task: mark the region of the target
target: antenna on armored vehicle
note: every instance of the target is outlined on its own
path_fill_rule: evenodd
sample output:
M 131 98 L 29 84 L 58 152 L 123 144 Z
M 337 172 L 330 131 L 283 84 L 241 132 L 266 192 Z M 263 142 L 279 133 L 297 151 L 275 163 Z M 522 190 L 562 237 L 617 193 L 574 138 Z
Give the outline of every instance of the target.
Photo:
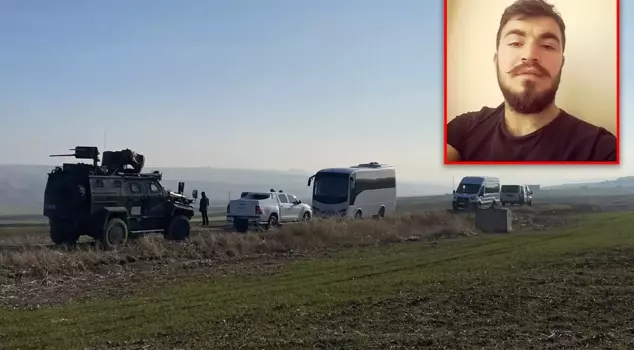
M 77 146 L 74 148 L 68 150 L 74 152 L 70 154 L 57 154 L 49 155 L 49 157 L 74 157 L 77 159 L 93 159 L 93 164 L 96 168 L 99 161 L 99 152 L 97 147 L 91 146 Z

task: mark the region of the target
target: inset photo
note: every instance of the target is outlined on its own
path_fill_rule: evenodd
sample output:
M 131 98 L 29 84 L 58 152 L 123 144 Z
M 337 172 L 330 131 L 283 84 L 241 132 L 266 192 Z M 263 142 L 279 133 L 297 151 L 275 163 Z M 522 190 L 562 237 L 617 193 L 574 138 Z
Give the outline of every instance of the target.
M 619 0 L 445 0 L 445 37 L 444 64 L 445 164 L 619 164 Z

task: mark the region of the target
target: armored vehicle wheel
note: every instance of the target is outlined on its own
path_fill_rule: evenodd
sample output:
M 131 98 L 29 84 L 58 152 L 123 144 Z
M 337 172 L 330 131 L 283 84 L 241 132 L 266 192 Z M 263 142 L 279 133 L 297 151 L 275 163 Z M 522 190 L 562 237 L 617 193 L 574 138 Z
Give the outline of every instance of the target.
M 72 245 L 76 244 L 78 237 L 68 230 L 64 224 L 57 222 L 53 221 L 50 223 L 50 227 L 49 231 L 51 240 L 57 245 L 67 244 L 68 245 Z
M 58 229 L 54 229 L 52 226 L 50 229 L 50 237 L 54 244 L 59 245 L 63 244 L 64 242 L 65 237 L 63 231 L 62 231 Z
M 104 248 L 108 249 L 117 248 L 123 246 L 127 241 L 129 233 L 128 228 L 125 222 L 118 218 L 111 218 L 108 222 L 102 234 L 101 241 Z
M 164 234 L 164 238 L 168 240 L 174 240 L 179 241 L 187 239 L 189 237 L 191 228 L 190 221 L 184 216 L 175 216 L 171 221 L 167 229 Z

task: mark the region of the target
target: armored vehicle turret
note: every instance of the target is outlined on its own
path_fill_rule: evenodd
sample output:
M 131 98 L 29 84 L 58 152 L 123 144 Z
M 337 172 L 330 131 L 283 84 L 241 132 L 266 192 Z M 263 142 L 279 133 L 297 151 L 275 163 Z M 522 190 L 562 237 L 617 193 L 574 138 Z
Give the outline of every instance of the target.
M 145 162 L 145 156 L 128 149 L 119 151 L 103 151 L 103 160 L 99 161 L 99 148 L 90 146 L 78 146 L 72 149 L 73 153 L 52 155 L 51 157 L 71 156 L 80 159 L 92 160 L 91 164 L 81 163 L 66 163 L 56 167 L 49 173 L 45 191 L 43 214 L 49 218 L 51 240 L 57 244 L 74 244 L 81 235 L 87 235 L 101 242 L 104 247 L 111 248 L 124 245 L 127 240 L 148 233 L 161 232 L 167 240 L 184 240 L 190 235 L 190 219 L 194 215 L 193 200 L 183 195 L 184 183 L 180 181 L 178 193 L 169 192 L 161 184 L 162 176 L 161 172 L 142 173 Z M 192 197 L 197 199 L 197 191 L 193 190 Z

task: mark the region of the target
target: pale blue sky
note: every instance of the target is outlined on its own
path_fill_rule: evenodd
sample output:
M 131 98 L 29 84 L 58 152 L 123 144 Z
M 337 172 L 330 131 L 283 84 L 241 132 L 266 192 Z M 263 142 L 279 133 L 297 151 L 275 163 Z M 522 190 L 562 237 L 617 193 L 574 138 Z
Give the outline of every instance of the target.
M 62 0 L 0 1 L 0 163 L 54 164 L 46 155 L 63 151 L 78 144 L 102 146 L 107 126 L 107 148 L 130 148 L 145 154 L 150 166 L 200 166 L 316 170 L 323 167 L 345 165 L 376 160 L 396 165 L 402 179 L 441 182 L 468 173 L 510 176 L 511 171 L 499 169 L 447 170 L 442 164 L 442 1 L 410 0 L 268 0 L 264 1 L 162 0 L 108 1 Z M 628 112 L 633 104 L 627 100 L 632 73 L 622 67 L 623 167 L 589 174 L 588 168 L 562 172 L 562 168 L 545 170 L 535 167 L 519 175 L 529 181 L 556 182 L 566 179 L 625 176 L 631 168 L 627 150 Z M 623 21 L 622 60 L 626 65 L 634 47 L 629 42 L 634 24 Z M 634 4 L 622 3 L 622 19 L 634 14 Z

